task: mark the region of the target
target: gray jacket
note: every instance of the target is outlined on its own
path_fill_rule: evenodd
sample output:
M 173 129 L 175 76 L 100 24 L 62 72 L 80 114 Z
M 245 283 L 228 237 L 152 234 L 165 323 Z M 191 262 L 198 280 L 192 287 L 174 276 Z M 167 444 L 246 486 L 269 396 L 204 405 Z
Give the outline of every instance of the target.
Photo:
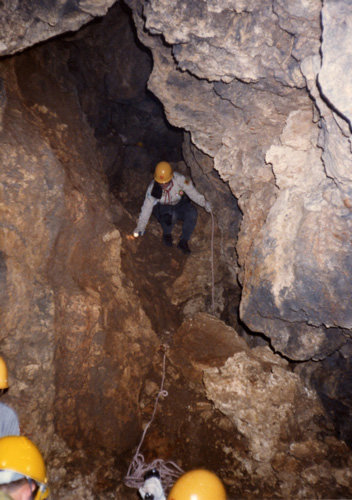
M 180 173 L 174 172 L 170 186 L 167 190 L 162 192 L 162 196 L 160 200 L 154 198 L 151 194 L 154 185 L 154 181 L 151 182 L 147 190 L 144 202 L 140 213 L 137 227 L 135 231 L 143 234 L 148 223 L 154 207 L 157 203 L 163 204 L 176 205 L 181 199 L 183 194 L 186 194 L 190 199 L 201 207 L 205 207 L 206 200 L 204 196 L 198 192 L 191 181 Z

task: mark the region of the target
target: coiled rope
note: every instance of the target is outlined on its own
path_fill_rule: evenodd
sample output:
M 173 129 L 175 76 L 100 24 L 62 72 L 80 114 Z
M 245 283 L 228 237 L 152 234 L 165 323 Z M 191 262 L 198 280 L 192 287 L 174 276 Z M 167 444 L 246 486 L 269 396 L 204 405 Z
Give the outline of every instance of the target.
M 139 488 L 143 486 L 145 473 L 152 469 L 158 470 L 163 488 L 167 490 L 172 483 L 184 472 L 177 464 L 172 461 L 165 462 L 161 459 L 157 459 L 149 464 L 145 464 L 144 456 L 139 452 L 148 429 L 153 421 L 155 416 L 159 399 L 161 396 L 166 397 L 168 396 L 168 392 L 164 388 L 164 383 L 166 371 L 166 352 L 164 352 L 163 363 L 163 371 L 160 389 L 157 395 L 152 416 L 145 428 L 140 442 L 128 470 L 127 474 L 124 479 L 126 486 L 133 488 Z

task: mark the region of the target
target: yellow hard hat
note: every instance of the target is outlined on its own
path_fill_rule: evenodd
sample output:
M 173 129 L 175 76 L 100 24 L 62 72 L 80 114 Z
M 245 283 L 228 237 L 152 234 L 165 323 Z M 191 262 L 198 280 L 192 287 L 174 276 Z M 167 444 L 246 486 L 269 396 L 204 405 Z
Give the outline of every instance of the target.
M 43 458 L 39 450 L 35 444 L 27 438 L 23 436 L 8 436 L 0 438 L 0 484 L 11 482 L 18 479 L 22 476 L 32 479 L 38 484 L 39 488 L 35 496 L 35 500 L 41 500 L 45 498 L 49 495 L 48 483 L 46 469 Z M 13 478 L 8 473 L 13 473 Z
M 171 166 L 168 162 L 164 161 L 160 161 L 157 165 L 155 169 L 154 176 L 155 181 L 161 184 L 163 184 L 167 183 L 172 179 L 173 175 L 173 170 Z
M 5 389 L 9 387 L 8 384 L 8 373 L 6 364 L 3 358 L 0 355 L 0 389 Z
M 168 496 L 168 500 L 226 500 L 226 494 L 225 489 L 220 479 L 213 473 L 207 470 L 197 469 L 186 473 L 178 479 L 172 488 Z

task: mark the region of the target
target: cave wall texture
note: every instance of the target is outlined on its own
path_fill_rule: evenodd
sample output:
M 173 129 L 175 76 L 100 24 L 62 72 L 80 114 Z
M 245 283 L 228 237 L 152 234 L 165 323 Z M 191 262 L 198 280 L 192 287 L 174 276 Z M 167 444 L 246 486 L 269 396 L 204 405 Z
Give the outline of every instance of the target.
M 269 337 L 274 348 L 291 359 L 301 360 L 326 357 L 346 341 L 351 324 L 349 270 L 350 199 L 348 166 L 350 161 L 349 126 L 348 115 L 342 120 L 343 110 L 333 98 L 330 88 L 336 76 L 321 64 L 320 47 L 324 63 L 332 57 L 337 65 L 336 47 L 340 46 L 329 31 L 334 29 L 329 21 L 340 2 L 326 2 L 323 8 L 320 2 L 295 2 L 292 11 L 281 2 L 210 2 L 194 3 L 176 2 L 170 7 L 167 2 L 151 1 L 144 6 L 142 19 L 137 18 L 138 4 L 130 2 L 140 27 L 140 37 L 153 51 L 154 66 L 148 85 L 164 104 L 167 116 L 171 123 L 190 131 L 192 144 L 214 159 L 214 166 L 223 180 L 228 182 L 244 215 L 237 245 L 240 279 L 243 289 L 241 304 L 241 319 L 254 331 L 261 331 Z M 143 31 L 145 25 L 147 33 L 164 35 L 167 47 L 159 37 L 151 37 Z M 322 12 L 323 34 L 319 21 Z M 341 102 L 343 93 L 341 88 L 338 94 Z M 326 106 L 327 98 L 333 104 Z M 177 99 L 178 90 L 183 98 Z
M 148 89 L 161 101 L 169 124 L 183 130 L 183 157 L 198 187 L 212 201 L 218 232 L 216 236 L 218 292 L 216 296 L 217 316 L 224 312 L 225 281 L 241 287 L 239 314 L 245 329 L 265 337 L 267 344 L 250 350 L 233 328 L 206 314 L 204 302 L 207 286 L 202 260 L 193 256 L 167 295 L 173 305 L 189 300 L 183 308 L 185 322 L 175 335 L 170 357 L 170 376 L 179 392 L 188 391 L 203 410 L 193 416 L 211 429 L 211 421 L 238 441 L 229 447 L 224 440 L 216 456 L 231 498 L 259 498 L 275 494 L 279 498 L 352 498 L 351 447 L 351 272 L 350 240 L 352 199 L 350 82 L 352 10 L 347 0 L 274 0 L 170 1 L 162 0 L 127 0 L 140 42 L 148 49 L 148 58 L 135 48 L 126 56 L 131 39 L 118 49 L 117 33 L 127 26 L 113 17 L 109 41 L 97 33 L 86 43 L 85 29 L 72 33 L 96 17 L 105 16 L 115 1 L 3 1 L 0 5 L 0 89 L 1 221 L 0 225 L 1 333 L 0 351 L 9 364 L 11 387 L 6 399 L 19 413 L 22 431 L 36 441 L 48 462 L 54 498 L 136 498 L 120 486 L 124 471 L 116 459 L 137 445 L 142 423 L 140 398 L 153 395 L 144 382 L 153 370 L 160 370 L 159 338 L 130 271 L 123 267 L 123 232 L 135 224 L 127 208 L 113 203 L 109 181 L 119 185 L 123 161 L 134 169 L 143 150 L 124 147 L 132 131 L 117 129 L 126 118 L 117 104 L 107 126 L 96 103 L 103 92 L 120 105 L 134 99 L 140 102 L 133 116 L 159 115 L 151 99 L 142 103 L 142 85 L 134 84 L 139 73 L 148 83 Z M 145 160 L 151 168 L 159 145 L 152 144 L 153 155 Z M 151 129 L 163 137 L 165 129 L 156 121 Z M 115 58 L 110 50 L 104 59 L 104 43 L 116 48 Z M 100 51 L 92 51 L 89 45 L 101 38 Z M 183 467 L 196 466 L 195 460 L 183 458 Z M 67 38 L 39 44 L 66 32 Z M 90 52 L 89 65 L 80 55 Z M 147 183 L 149 170 L 139 174 Z M 206 397 L 218 413 L 206 407 Z M 113 129 L 112 141 L 105 137 Z

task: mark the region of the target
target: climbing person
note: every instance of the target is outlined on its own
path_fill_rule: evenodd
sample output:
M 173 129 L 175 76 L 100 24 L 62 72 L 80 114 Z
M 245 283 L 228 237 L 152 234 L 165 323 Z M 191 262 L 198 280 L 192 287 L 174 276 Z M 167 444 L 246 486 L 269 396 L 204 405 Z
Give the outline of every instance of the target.
M 47 497 L 49 493 L 47 476 L 45 464 L 42 456 L 39 450 L 35 444 L 27 438 L 23 436 L 9 436 L 0 438 L 0 500 L 41 500 Z
M 196 469 L 183 474 L 174 484 L 166 500 L 226 500 L 226 492 L 222 482 L 215 474 L 207 470 L 201 469 Z
M 4 403 L 0 403 L 0 438 L 5 436 L 18 435 L 20 434 L 19 423 L 18 418 L 14 410 Z M 8 373 L 6 364 L 3 358 L 0 355 L 0 396 L 9 388 L 8 381 Z
M 177 246 L 180 249 L 186 254 L 190 253 L 188 242 L 194 230 L 197 220 L 197 208 L 190 202 L 192 201 L 204 208 L 209 214 L 212 210 L 211 204 L 207 201 L 203 195 L 198 192 L 191 181 L 178 172 L 174 172 L 170 164 L 165 161 L 161 161 L 156 166 L 154 173 L 154 179 L 150 184 L 146 192 L 145 199 L 141 209 L 137 226 L 133 234 L 136 237 L 143 235 L 151 215 L 153 213 L 161 225 L 163 232 L 162 239 L 165 245 L 171 247 L 173 243 L 171 234 L 174 226 L 178 220 L 183 221 L 182 232 L 180 240 Z

